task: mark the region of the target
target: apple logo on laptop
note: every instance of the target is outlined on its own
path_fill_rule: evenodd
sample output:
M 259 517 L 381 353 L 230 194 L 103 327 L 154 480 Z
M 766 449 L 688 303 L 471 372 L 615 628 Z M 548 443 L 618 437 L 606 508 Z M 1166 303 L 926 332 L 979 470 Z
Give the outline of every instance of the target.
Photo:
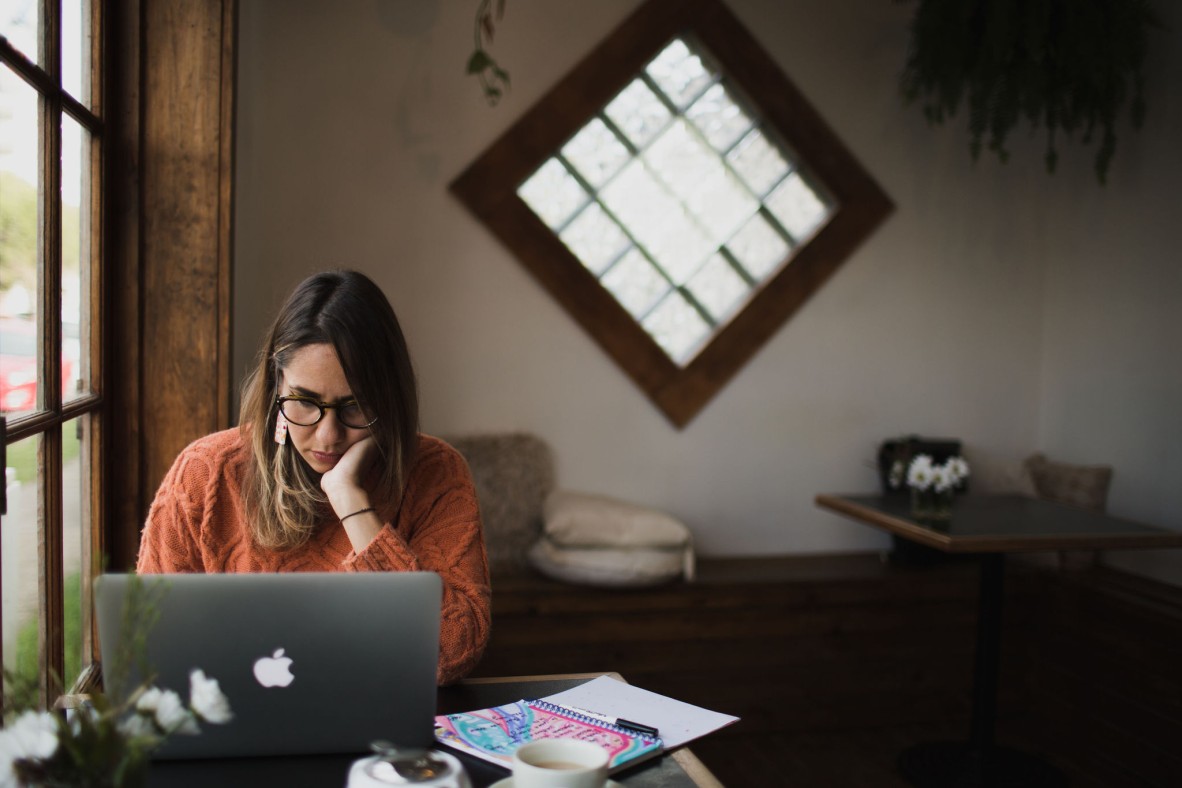
M 270 656 L 261 657 L 254 663 L 253 672 L 256 679 L 263 687 L 285 687 L 291 684 L 294 679 L 290 667 L 293 661 L 290 657 L 285 656 L 283 648 L 279 648 Z

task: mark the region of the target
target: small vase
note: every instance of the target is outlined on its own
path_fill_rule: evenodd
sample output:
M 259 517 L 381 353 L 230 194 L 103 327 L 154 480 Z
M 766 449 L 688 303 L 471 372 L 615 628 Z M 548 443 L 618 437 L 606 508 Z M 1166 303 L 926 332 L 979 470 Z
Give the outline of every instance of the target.
M 953 496 L 953 490 L 937 491 L 911 488 L 911 516 L 919 522 L 934 525 L 946 524 L 951 520 Z

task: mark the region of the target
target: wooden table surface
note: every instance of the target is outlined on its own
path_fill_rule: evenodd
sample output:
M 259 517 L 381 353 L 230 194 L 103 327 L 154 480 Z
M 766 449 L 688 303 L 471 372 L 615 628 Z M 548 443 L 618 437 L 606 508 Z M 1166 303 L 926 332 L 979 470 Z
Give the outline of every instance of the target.
M 352 761 L 369 753 L 350 754 L 211 759 L 153 762 L 148 773 L 148 788 L 254 788 L 273 785 L 289 788 L 342 788 Z M 436 713 L 452 713 L 483 708 L 532 697 L 540 697 L 570 688 L 601 675 L 621 678 L 618 674 L 590 673 L 468 679 L 439 689 Z M 612 779 L 627 788 L 721 788 L 722 784 L 685 746 L 617 773 Z M 506 770 L 468 755 L 458 755 L 475 788 L 485 788 L 507 776 Z M 326 713 L 326 723 L 331 724 L 331 715 Z
M 953 504 L 951 520 L 941 527 L 919 523 L 911 518 L 909 500 L 903 496 L 822 494 L 815 499 L 818 506 L 926 546 L 951 553 L 1004 553 L 1055 550 L 1077 550 L 1182 547 L 1182 532 L 1168 530 L 1099 512 L 1021 496 L 966 495 L 957 497 Z

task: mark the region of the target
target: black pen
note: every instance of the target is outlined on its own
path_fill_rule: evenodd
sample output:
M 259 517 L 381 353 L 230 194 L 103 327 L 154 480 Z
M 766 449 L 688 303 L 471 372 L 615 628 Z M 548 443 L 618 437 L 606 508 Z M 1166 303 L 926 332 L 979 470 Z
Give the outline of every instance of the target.
M 653 738 L 659 737 L 659 732 L 657 728 L 629 720 L 600 713 L 577 707 L 565 707 L 575 712 L 618 727 Z

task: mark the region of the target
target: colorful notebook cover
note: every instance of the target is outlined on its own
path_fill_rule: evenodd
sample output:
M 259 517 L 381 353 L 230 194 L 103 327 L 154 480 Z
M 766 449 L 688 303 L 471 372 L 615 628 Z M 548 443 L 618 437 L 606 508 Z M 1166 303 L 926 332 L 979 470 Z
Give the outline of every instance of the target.
M 614 772 L 662 753 L 661 740 L 585 716 L 571 710 L 539 700 L 522 700 L 510 704 L 469 712 L 437 716 L 435 720 L 435 734 L 437 741 L 463 753 L 467 753 L 507 768 L 511 767 L 513 754 L 519 745 L 536 740 L 550 738 L 573 738 L 597 743 L 609 752 L 609 771 Z

